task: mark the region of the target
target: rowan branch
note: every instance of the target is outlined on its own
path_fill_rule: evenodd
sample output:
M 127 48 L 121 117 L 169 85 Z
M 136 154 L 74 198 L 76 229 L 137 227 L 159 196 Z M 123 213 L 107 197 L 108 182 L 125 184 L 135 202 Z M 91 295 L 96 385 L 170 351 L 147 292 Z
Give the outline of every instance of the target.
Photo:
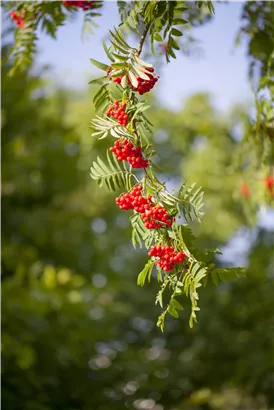
M 140 40 L 140 41 L 137 51 L 137 56 L 139 57 L 142 51 L 143 45 L 145 40 L 151 23 L 148 23 L 146 26 L 142 36 Z

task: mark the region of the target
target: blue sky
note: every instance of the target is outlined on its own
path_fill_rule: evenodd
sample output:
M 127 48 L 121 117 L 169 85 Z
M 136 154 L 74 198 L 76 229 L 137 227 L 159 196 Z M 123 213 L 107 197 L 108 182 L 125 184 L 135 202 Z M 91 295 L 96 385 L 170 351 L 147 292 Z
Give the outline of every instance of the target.
M 203 51 L 201 58 L 180 55 L 168 65 L 163 62 L 161 69 L 161 78 L 157 85 L 156 92 L 162 103 L 177 110 L 182 102 L 193 93 L 203 91 L 212 94 L 214 105 L 224 111 L 236 102 L 245 102 L 252 101 L 252 96 L 248 82 L 248 64 L 246 52 L 246 43 L 236 49 L 234 45 L 235 37 L 240 26 L 240 18 L 243 2 L 230 2 L 226 4 L 215 3 L 216 12 L 213 22 L 207 24 L 203 27 L 193 30 L 194 37 L 200 40 Z M 96 23 L 100 26 L 95 30 L 95 34 L 84 41 L 80 38 L 83 20 L 83 11 L 78 12 L 76 18 L 59 29 L 56 41 L 42 34 L 39 44 L 40 53 L 37 59 L 38 64 L 50 64 L 52 68 L 52 75 L 56 83 L 76 88 L 84 89 L 91 78 L 98 74 L 97 69 L 93 67 L 89 61 L 90 57 L 107 62 L 100 42 L 108 36 L 108 29 L 117 24 L 119 20 L 117 10 L 116 2 L 106 2 L 102 11 L 102 17 L 96 19 Z

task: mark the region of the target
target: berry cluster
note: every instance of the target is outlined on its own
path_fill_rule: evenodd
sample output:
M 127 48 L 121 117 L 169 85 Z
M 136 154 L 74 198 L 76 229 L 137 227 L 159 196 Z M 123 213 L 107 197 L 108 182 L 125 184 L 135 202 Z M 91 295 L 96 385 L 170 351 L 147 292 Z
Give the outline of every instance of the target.
M 147 210 L 153 205 L 152 198 L 150 195 L 148 198 L 141 196 L 142 187 L 143 186 L 139 185 L 133 188 L 130 193 L 126 193 L 116 199 L 116 204 L 123 210 L 130 210 L 134 209 L 136 212 L 143 213 Z
M 106 113 L 107 116 L 111 116 L 116 119 L 117 119 L 120 124 L 126 126 L 127 126 L 128 119 L 128 115 L 126 114 L 125 109 L 127 105 L 126 103 L 120 104 L 119 101 L 116 100 L 113 105 L 111 105 L 108 109 Z
M 135 87 L 132 85 L 131 85 L 133 90 L 138 92 L 141 96 L 142 95 L 148 92 L 153 88 L 155 84 L 158 80 L 158 77 L 154 77 L 154 75 L 152 74 L 148 74 L 146 73 L 150 79 L 149 80 L 145 80 L 140 77 L 137 77 L 138 85 L 139 86 Z M 154 68 L 150 67 L 152 68 L 146 68 L 146 70 L 151 72 L 152 73 L 154 72 Z
M 148 254 L 151 258 L 151 256 L 158 258 L 160 258 L 156 260 L 156 264 L 160 266 L 164 271 L 172 271 L 174 267 L 174 265 L 183 262 L 186 255 L 182 252 L 175 252 L 174 248 L 170 246 L 164 246 L 154 245 L 156 246 L 152 246 Z
M 21 15 L 15 12 L 16 11 L 11 11 L 10 16 L 11 14 L 11 17 L 15 23 L 19 28 L 23 28 L 25 23 L 24 19 L 24 15 Z
M 117 198 L 116 199 L 116 204 L 123 210 L 130 210 L 134 209 L 136 212 L 140 213 L 145 226 L 148 229 L 155 229 L 163 227 L 163 225 L 170 227 L 174 221 L 174 217 L 170 217 L 164 207 L 160 205 L 155 205 L 152 201 L 152 197 L 148 195 L 148 198 L 141 196 L 142 186 L 138 185 L 133 188 L 130 193 L 126 193 Z
M 76 7 L 81 8 L 85 11 L 86 11 L 92 8 L 94 1 L 83 1 L 63 0 L 63 4 L 69 7 Z
M 159 205 L 157 205 L 152 207 L 144 213 L 141 216 L 145 226 L 148 229 L 155 229 L 160 228 L 164 225 L 163 224 L 168 226 L 169 227 L 171 226 L 175 218 L 169 216 L 166 210 L 163 206 Z
M 142 153 L 141 147 L 139 145 L 135 148 L 133 144 L 127 140 L 123 140 L 122 142 L 118 141 L 115 142 L 114 146 L 110 148 L 110 151 L 114 153 L 119 162 L 125 160 L 131 164 L 133 169 L 134 168 L 147 168 L 148 166 L 148 160 L 144 159 Z
M 138 83 L 137 87 L 133 86 L 131 82 L 129 77 L 127 77 L 128 82 L 131 86 L 134 91 L 138 91 L 139 94 L 142 95 L 145 93 L 149 92 L 154 86 L 157 81 L 158 81 L 158 77 L 154 76 L 152 73 L 154 72 L 154 68 L 150 67 L 152 68 L 146 68 L 147 71 L 150 71 L 151 75 L 146 73 L 150 79 L 149 80 L 145 80 L 138 76 L 137 79 Z M 123 76 L 119 76 L 121 77 L 115 77 L 112 79 L 114 83 L 121 84 Z M 111 71 L 110 67 L 106 71 L 107 75 L 109 75 Z

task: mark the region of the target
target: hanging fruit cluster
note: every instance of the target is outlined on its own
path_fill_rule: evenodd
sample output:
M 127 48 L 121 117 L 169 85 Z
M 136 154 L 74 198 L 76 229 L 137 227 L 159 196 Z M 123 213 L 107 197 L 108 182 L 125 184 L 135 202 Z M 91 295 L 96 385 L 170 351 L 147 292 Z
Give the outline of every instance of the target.
M 170 227 L 176 218 L 170 216 L 165 208 L 159 204 L 154 203 L 152 196 L 144 197 L 142 195 L 143 185 L 136 185 L 130 192 L 122 194 L 116 199 L 116 203 L 121 210 L 134 210 L 139 213 L 147 229 L 157 229 Z M 157 257 L 156 264 L 161 267 L 165 271 L 172 271 L 176 263 L 183 262 L 185 255 L 182 251 L 176 253 L 173 247 L 165 246 L 152 246 L 148 255 L 151 256 Z
M 148 198 L 142 196 L 142 192 L 141 192 L 143 188 L 142 185 L 137 185 L 128 193 L 123 194 L 117 198 L 116 199 L 116 204 L 123 210 L 134 210 L 139 213 L 144 213 L 145 211 L 150 209 L 150 205 L 152 205 L 152 196 L 148 196 Z
M 12 19 L 19 28 L 22 29 L 24 26 L 25 25 L 24 14 L 19 14 L 14 11 L 13 12 L 12 10 L 10 14 Z
M 153 203 L 152 196 L 143 197 L 141 192 L 143 189 L 142 185 L 137 185 L 128 193 L 123 194 L 116 199 L 117 205 L 123 210 L 130 210 L 134 209 L 136 212 L 140 213 L 145 226 L 148 229 L 156 229 L 170 227 L 176 218 L 169 215 L 167 211 L 162 205 Z
M 120 104 L 117 100 L 110 106 L 106 112 L 107 117 L 108 116 L 112 116 L 113 118 L 118 120 L 118 122 L 122 125 L 127 126 L 128 118 L 130 117 L 126 114 L 125 110 L 127 106 L 127 104 L 125 103 Z
M 63 0 L 63 4 L 68 7 L 74 7 L 81 8 L 85 11 L 86 11 L 92 8 L 95 1 L 79 1 L 67 0 Z
M 141 215 L 142 218 L 145 226 L 148 229 L 156 229 L 166 227 L 171 227 L 172 223 L 174 222 L 175 218 L 169 215 L 166 209 L 162 206 L 158 204 L 151 208 Z
M 131 87 L 133 91 L 137 91 L 140 95 L 142 95 L 150 91 L 155 85 L 159 78 L 159 76 L 154 76 L 154 68 L 152 67 L 146 67 L 146 68 L 143 72 L 142 76 L 138 76 L 136 77 L 137 83 L 133 84 L 133 82 L 130 77 L 131 76 L 126 76 L 127 82 Z M 112 81 L 118 84 L 122 84 L 122 80 L 125 75 L 124 74 L 120 76 L 115 76 L 115 77 L 111 75 L 112 70 L 113 69 L 109 68 L 106 70 L 107 76 L 109 76 L 110 77 Z
M 75 7 L 83 9 L 85 11 L 92 9 L 93 5 L 94 5 L 95 1 L 81 1 L 67 0 L 63 0 L 62 2 L 65 6 L 70 7 Z M 23 13 L 19 13 L 14 10 L 10 12 L 10 15 L 15 24 L 21 29 L 24 28 L 26 22 L 25 19 L 25 14 Z
M 150 71 L 150 75 L 149 73 L 145 74 L 149 77 L 149 80 L 143 79 L 143 78 L 139 76 L 137 78 L 138 84 L 135 88 L 131 82 L 130 77 L 128 80 L 131 85 L 133 90 L 138 92 L 141 96 L 142 95 L 150 91 L 154 86 L 158 80 L 158 77 L 154 76 L 152 73 L 154 72 L 154 68 L 146 68 L 147 71 Z
M 183 262 L 185 258 L 186 255 L 182 252 L 176 252 L 173 246 L 166 246 L 154 245 L 156 246 L 152 246 L 148 254 L 150 257 L 154 257 L 156 258 L 156 262 L 155 263 L 161 267 L 164 271 L 171 271 L 173 270 L 175 265 Z
M 148 167 L 149 161 L 143 158 L 143 155 L 142 150 L 140 146 L 134 147 L 133 143 L 125 139 L 126 140 L 120 141 L 116 141 L 113 148 L 111 146 L 110 151 L 114 153 L 119 162 L 124 160 L 128 162 L 132 167 L 133 168 L 144 168 L 144 169 Z

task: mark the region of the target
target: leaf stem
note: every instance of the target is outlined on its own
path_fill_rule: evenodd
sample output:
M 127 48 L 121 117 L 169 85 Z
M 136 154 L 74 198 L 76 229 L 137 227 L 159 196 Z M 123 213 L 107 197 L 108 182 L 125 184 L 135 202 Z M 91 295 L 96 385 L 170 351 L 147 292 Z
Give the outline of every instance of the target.
M 137 141 L 137 145 L 141 145 L 140 143 L 140 139 L 138 134 L 136 124 L 134 119 L 132 122 L 133 133 L 135 134 Z

